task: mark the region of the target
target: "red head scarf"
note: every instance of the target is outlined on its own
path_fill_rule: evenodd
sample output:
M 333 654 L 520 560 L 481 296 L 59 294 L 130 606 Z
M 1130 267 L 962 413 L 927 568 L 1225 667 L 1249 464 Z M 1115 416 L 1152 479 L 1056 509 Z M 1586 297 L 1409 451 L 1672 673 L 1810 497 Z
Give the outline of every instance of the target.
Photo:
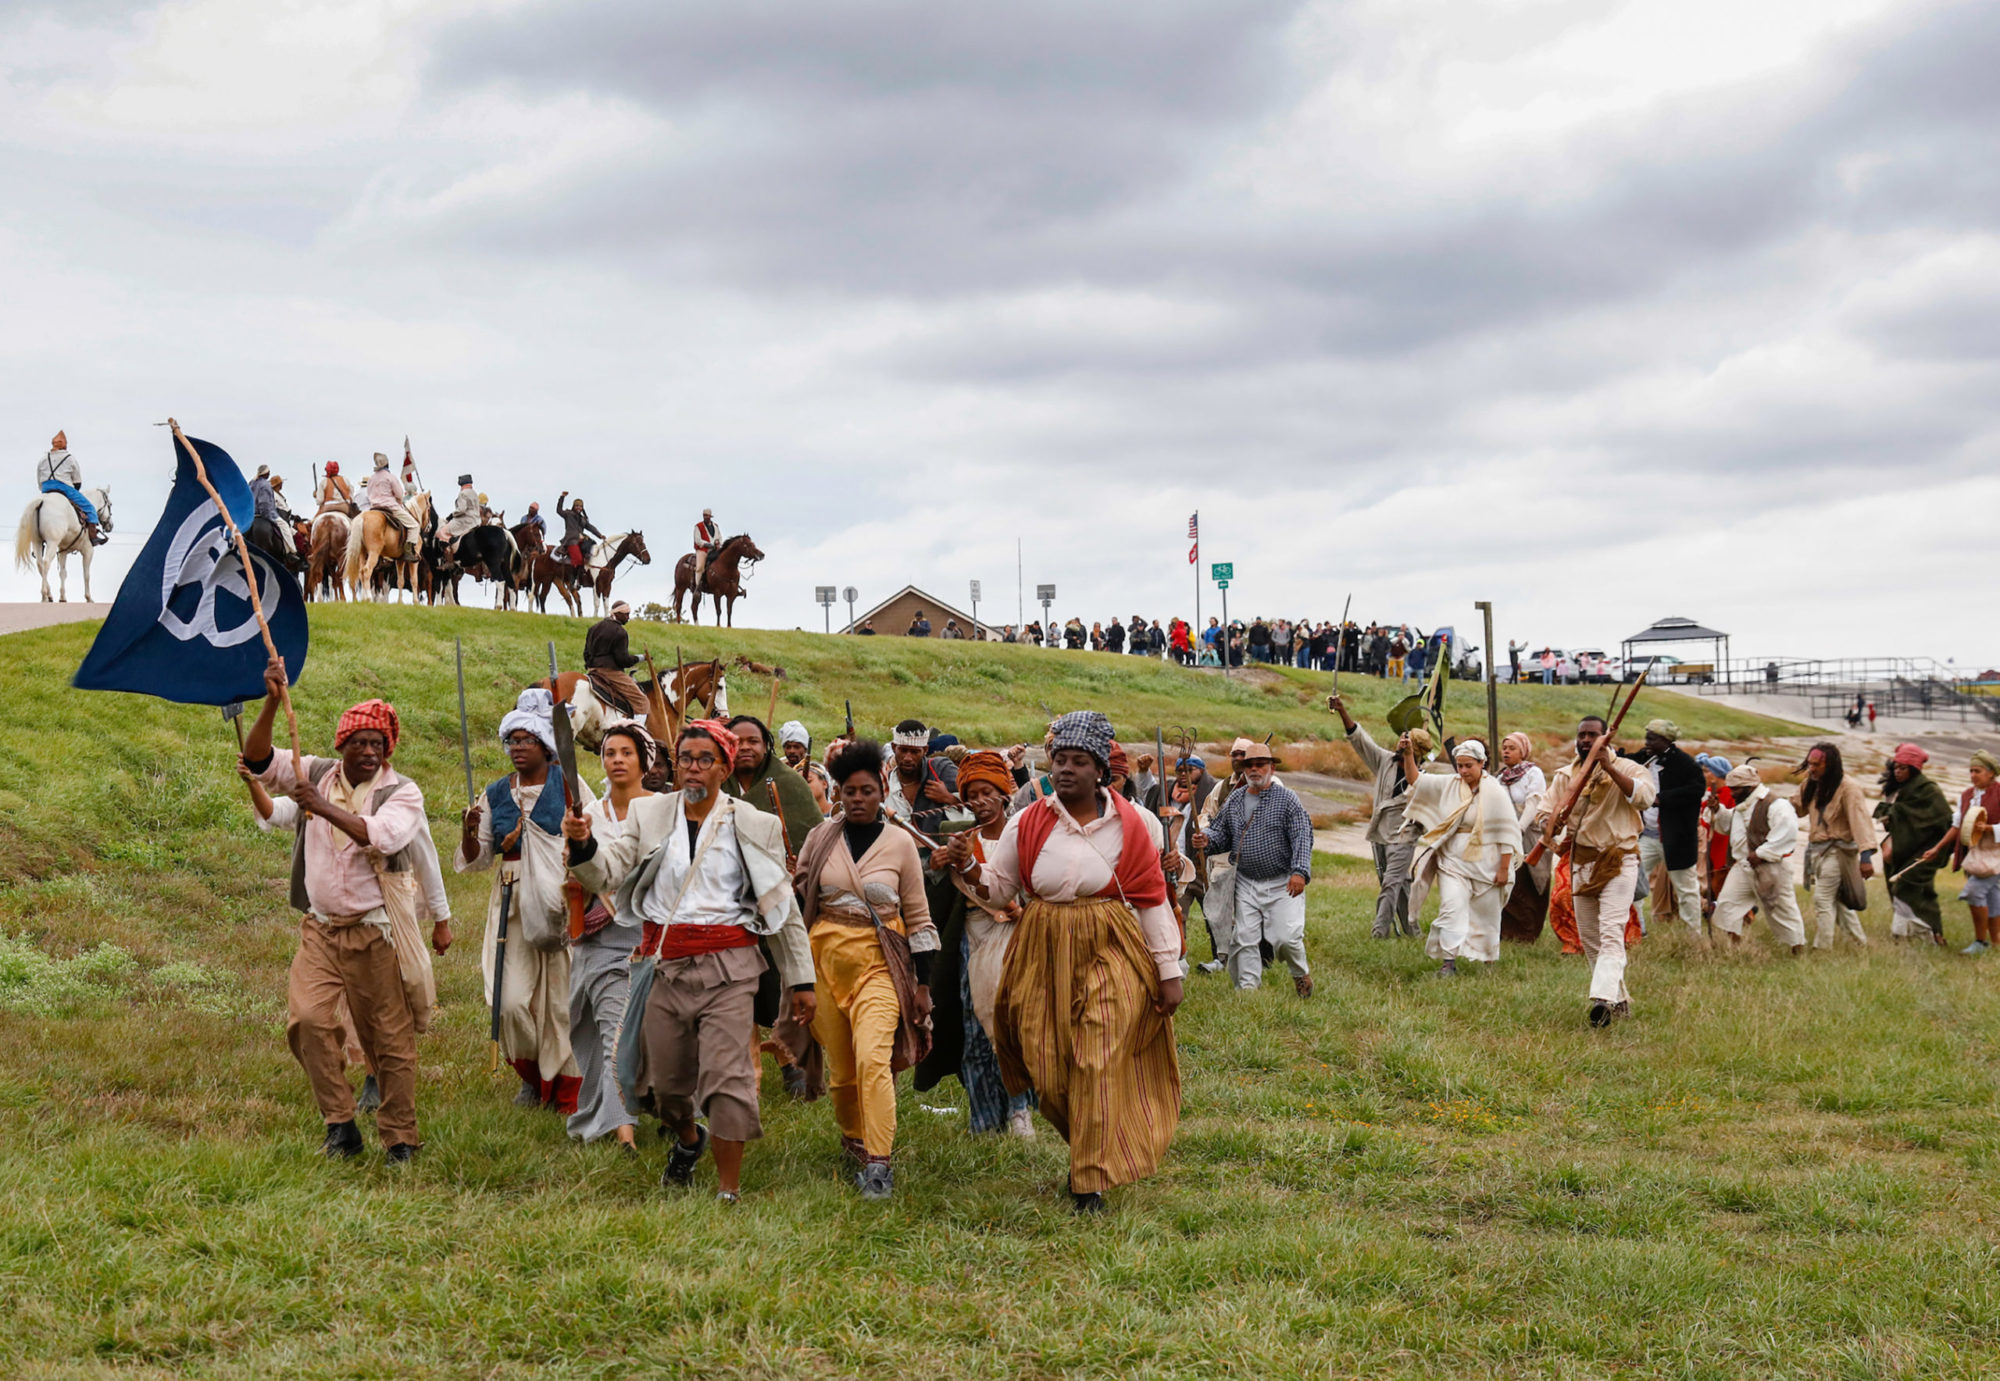
M 399 737 L 400 727 L 397 712 L 391 704 L 379 699 L 372 699 L 353 706 L 342 715 L 338 723 L 334 743 L 337 750 L 355 732 L 372 729 L 380 731 L 385 735 L 390 753 L 394 751 Z
M 1923 768 L 1927 763 L 1929 754 L 1924 749 L 1913 743 L 1906 742 L 1898 745 L 1893 754 L 1892 762 L 1918 769 Z
M 729 730 L 723 722 L 715 719 L 702 719 L 688 722 L 687 729 L 702 729 L 714 739 L 732 770 L 739 741 L 739 736 Z

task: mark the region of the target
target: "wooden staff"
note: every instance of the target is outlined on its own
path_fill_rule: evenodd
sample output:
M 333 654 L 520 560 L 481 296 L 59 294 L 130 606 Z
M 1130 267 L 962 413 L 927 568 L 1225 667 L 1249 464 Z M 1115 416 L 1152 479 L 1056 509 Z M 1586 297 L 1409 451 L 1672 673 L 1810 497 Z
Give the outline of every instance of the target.
M 1565 802 L 1551 819 L 1542 837 L 1529 852 L 1525 861 L 1531 867 L 1538 864 L 1547 851 L 1550 841 L 1560 834 L 1603 761 L 1595 748 Z M 1598 746 L 1607 754 L 1619 728 L 1636 699 L 1651 670 L 1650 666 L 1637 677 L 1630 694 L 1605 731 Z
M 236 548 L 244 571 L 254 616 L 269 655 L 283 665 L 262 606 L 256 567 L 253 563 L 245 536 L 235 523 L 208 476 L 202 458 L 185 436 L 175 419 L 169 417 L 167 425 L 192 462 L 197 480 L 215 505 Z M 288 675 L 280 687 L 280 699 L 288 722 L 295 781 L 304 782 L 297 718 L 289 696 Z

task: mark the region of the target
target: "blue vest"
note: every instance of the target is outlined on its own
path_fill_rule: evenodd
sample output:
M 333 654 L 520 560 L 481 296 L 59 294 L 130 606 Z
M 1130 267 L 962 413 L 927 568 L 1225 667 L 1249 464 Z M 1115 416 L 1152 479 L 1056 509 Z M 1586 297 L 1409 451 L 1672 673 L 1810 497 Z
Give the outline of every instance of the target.
M 511 793 L 511 774 L 490 784 L 486 792 L 495 853 L 501 852 L 501 846 L 520 824 L 520 809 Z M 551 763 L 545 784 L 529 818 L 543 833 L 552 836 L 560 835 L 565 806 L 562 771 L 559 765 Z

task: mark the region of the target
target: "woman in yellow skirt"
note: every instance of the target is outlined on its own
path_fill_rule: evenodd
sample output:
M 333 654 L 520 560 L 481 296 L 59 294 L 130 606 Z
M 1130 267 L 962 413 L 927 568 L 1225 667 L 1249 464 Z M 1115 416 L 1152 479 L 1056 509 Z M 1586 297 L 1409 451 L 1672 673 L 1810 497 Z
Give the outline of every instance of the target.
M 915 1063 L 929 1048 L 929 969 L 939 942 L 924 891 L 923 866 L 911 834 L 882 820 L 883 758 L 878 745 L 862 740 L 840 750 L 828 767 L 842 806 L 842 817 L 818 826 L 803 842 L 795 869 L 817 977 L 818 1005 L 812 1029 L 824 1051 L 830 1092 L 845 1151 L 859 1166 L 857 1181 L 863 1198 L 887 1199 L 893 1191 L 892 1155 L 896 1128 L 895 1073 Z
M 1181 937 L 1168 904 L 1156 833 L 1140 810 L 1105 789 L 1114 734 L 1104 714 L 1084 710 L 1057 718 L 1050 739 L 1052 794 L 1014 815 L 977 874 L 981 894 L 996 904 L 1025 899 L 996 998 L 993 1040 L 1009 1092 L 1037 1091 L 1042 1115 L 1065 1137 L 1071 1151 L 1069 1189 L 1077 1212 L 1101 1212 L 1105 1189 L 1150 1175 L 1171 1141 L 1179 1119 L 1180 1083 L 1171 1017 L 1182 1000 Z

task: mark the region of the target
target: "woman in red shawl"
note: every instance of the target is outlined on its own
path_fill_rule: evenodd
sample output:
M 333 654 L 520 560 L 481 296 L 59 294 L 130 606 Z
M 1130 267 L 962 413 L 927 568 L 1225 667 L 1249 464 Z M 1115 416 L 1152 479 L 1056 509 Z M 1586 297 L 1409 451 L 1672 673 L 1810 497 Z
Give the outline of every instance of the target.
M 1156 1168 L 1179 1122 L 1180 1084 L 1171 1017 L 1182 998 L 1179 932 L 1168 904 L 1155 836 L 1144 813 L 1107 789 L 1113 728 L 1103 714 L 1086 710 L 1061 716 L 1050 731 L 1052 796 L 1035 802 L 1010 820 L 978 874 L 980 895 L 994 905 L 1025 899 L 996 996 L 993 1039 L 1009 1092 L 1037 1091 L 1042 1114 L 1070 1144 L 1070 1190 L 1077 1212 L 1101 1212 L 1103 1190 L 1146 1176 Z

